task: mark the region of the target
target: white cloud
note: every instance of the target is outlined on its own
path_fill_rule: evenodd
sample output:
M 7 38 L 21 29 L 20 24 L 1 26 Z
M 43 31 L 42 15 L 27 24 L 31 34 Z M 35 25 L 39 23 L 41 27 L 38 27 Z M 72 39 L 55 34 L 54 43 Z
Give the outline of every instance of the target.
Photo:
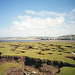
M 16 27 L 20 29 L 24 28 L 22 29 L 27 28 L 47 28 L 47 26 L 58 26 L 63 24 L 65 20 L 64 17 L 60 17 L 50 18 L 51 17 L 43 18 L 38 17 L 24 16 L 18 16 L 19 20 L 20 21 L 14 21 L 13 23 L 13 27 Z
M 66 14 L 67 13 L 62 13 L 52 12 L 46 11 L 43 11 L 36 13 L 41 16 L 51 15 L 58 16 L 65 16 Z
M 75 25 L 75 21 L 71 21 L 69 22 Z
M 56 36 L 70 34 L 74 34 L 75 32 L 75 19 L 74 14 L 75 10 L 74 9 L 70 12 L 68 12 L 68 15 L 65 13 L 52 12 L 48 11 L 44 11 L 36 12 L 31 10 L 27 10 L 25 11 L 27 14 L 22 16 L 23 15 L 18 15 L 13 22 L 11 27 L 9 28 L 0 28 L 0 35 L 3 36 Z M 55 17 L 50 17 L 49 15 L 53 15 Z M 28 16 L 28 14 L 32 14 L 30 15 L 32 16 Z M 37 17 L 36 15 L 41 15 Z M 34 15 L 34 16 L 32 15 L 33 13 Z M 70 18 L 73 17 L 73 19 Z M 46 16 L 47 15 L 49 16 Z M 43 17 L 44 16 L 46 17 Z
M 75 13 L 75 9 L 72 9 L 70 13 Z
M 35 11 L 30 10 L 26 10 L 24 11 L 28 14 L 35 14 Z
M 49 26 L 59 26 L 63 24 L 65 20 L 64 17 L 62 17 L 50 18 L 48 17 L 46 20 L 46 21 Z
M 73 20 L 75 20 L 75 9 L 72 9 L 68 14 L 69 18 Z
M 37 12 L 29 10 L 25 10 L 26 13 L 28 14 L 32 14 L 42 16 L 50 15 L 57 16 L 66 16 L 68 14 L 64 13 L 60 13 L 48 11 L 43 11 Z

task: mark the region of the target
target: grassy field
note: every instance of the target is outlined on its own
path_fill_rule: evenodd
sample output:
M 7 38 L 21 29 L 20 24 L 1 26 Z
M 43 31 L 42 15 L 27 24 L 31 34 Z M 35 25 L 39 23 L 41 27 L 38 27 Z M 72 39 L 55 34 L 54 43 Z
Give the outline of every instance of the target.
M 20 65 L 17 63 L 5 63 L 1 65 L 0 66 L 0 75 L 4 75 L 5 70 L 6 70 L 12 67 L 16 67 Z
M 59 61 L 66 62 L 70 64 L 75 64 L 75 60 L 71 59 L 72 58 L 67 58 L 67 56 L 70 57 L 75 57 L 75 55 L 74 55 L 70 52 L 75 52 L 75 42 L 20 42 L 22 43 L 18 42 L 0 42 L 0 53 L 1 51 L 2 55 L 6 55 L 15 56 L 13 55 L 20 56 L 26 56 L 35 58 L 46 59 L 54 61 L 54 60 Z M 67 69 L 67 71 L 71 70 L 70 69 L 73 71 L 73 74 L 70 74 L 69 71 L 68 74 L 69 75 L 74 75 L 75 68 L 72 69 L 71 67 L 69 68 L 70 67 L 66 67 L 68 68 L 64 67 L 60 69 L 62 70 L 59 75 L 66 75 L 67 74 L 66 71 L 63 70 Z
M 56 60 L 70 63 L 71 64 L 75 64 L 75 61 L 73 59 L 67 58 L 65 57 L 69 56 L 73 56 L 74 58 L 75 55 L 71 54 L 71 52 L 75 52 L 75 42 L 53 42 L 55 43 L 47 42 L 42 43 L 44 42 L 39 43 L 41 42 L 25 42 L 27 43 L 21 42 L 23 43 L 15 42 L 0 42 L 0 51 L 2 54 L 3 55 L 11 55 L 9 56 L 13 55 L 22 56 L 27 56 L 37 58 L 43 59 Z
M 62 71 L 58 74 L 56 75 L 75 75 L 75 68 L 71 67 L 64 67 L 60 69 Z

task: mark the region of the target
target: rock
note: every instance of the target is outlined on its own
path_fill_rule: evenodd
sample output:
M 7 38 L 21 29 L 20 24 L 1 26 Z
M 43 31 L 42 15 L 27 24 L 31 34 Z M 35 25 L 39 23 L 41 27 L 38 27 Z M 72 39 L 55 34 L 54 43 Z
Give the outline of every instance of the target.
M 42 63 L 47 63 L 47 61 L 48 60 L 44 59 L 43 58 Z
M 25 68 L 25 71 L 30 71 L 29 68 Z
M 15 67 L 17 68 L 10 68 L 9 71 L 8 69 L 4 75 L 23 75 L 23 73 L 21 69 L 22 68 Z
M 40 72 L 45 72 L 47 70 L 45 68 L 41 67 L 39 69 Z
M 75 52 L 70 52 L 74 55 L 75 55 Z
M 36 71 L 32 71 L 32 74 L 36 74 Z

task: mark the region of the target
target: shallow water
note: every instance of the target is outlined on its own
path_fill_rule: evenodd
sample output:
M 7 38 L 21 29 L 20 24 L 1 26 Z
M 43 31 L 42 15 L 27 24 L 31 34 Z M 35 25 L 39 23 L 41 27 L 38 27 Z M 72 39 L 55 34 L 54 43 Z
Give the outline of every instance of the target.
M 75 40 L 0 40 L 0 42 L 75 42 Z

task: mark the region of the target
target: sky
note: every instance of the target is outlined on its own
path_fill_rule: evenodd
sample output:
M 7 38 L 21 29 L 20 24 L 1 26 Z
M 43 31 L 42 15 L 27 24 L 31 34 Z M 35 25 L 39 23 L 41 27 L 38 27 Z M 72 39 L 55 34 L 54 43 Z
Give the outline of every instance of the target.
M 35 36 L 48 36 L 55 37 L 65 35 L 74 35 L 75 33 L 75 0 L 0 0 L 0 37 L 18 37 Z

